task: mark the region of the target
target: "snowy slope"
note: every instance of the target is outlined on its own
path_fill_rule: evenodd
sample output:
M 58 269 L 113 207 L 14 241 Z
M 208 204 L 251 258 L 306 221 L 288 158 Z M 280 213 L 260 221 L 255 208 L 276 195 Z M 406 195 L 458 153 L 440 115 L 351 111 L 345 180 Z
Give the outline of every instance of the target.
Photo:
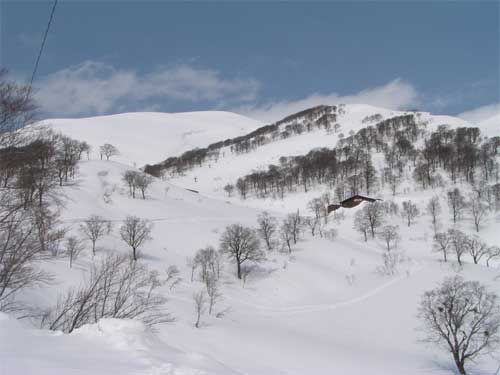
M 108 320 L 84 327 L 69 335 L 38 330 L 0 314 L 0 373 L 17 375 L 138 374 L 150 375 L 221 374 L 292 375 L 315 374 L 370 375 L 448 375 L 452 366 L 449 356 L 419 342 L 421 335 L 416 314 L 420 295 L 447 276 L 459 273 L 468 279 L 480 280 L 499 293 L 500 281 L 498 268 L 473 265 L 467 256 L 463 269 L 441 262 L 438 254 L 432 252 L 432 233 L 429 216 L 422 214 L 409 229 L 399 216 L 387 217 L 387 224 L 400 225 L 401 236 L 397 249 L 405 253 L 405 259 L 396 275 L 384 276 L 376 272 L 385 245 L 377 239 L 366 242 L 353 228 L 354 213 L 363 207 L 348 210 L 327 225 L 339 231 L 335 241 L 311 236 L 308 231 L 290 254 L 273 251 L 244 285 L 234 276 L 234 266 L 227 261 L 224 265 L 221 287 L 223 298 L 216 307 L 216 312 L 225 312 L 223 317 L 203 315 L 201 329 L 194 328 L 195 314 L 191 295 L 205 286 L 199 281 L 190 282 L 190 270 L 186 262 L 199 248 L 211 245 L 217 247 L 220 235 L 226 226 L 235 222 L 254 227 L 261 207 L 270 210 L 279 218 L 299 208 L 304 215 L 306 201 L 322 193 L 316 189 L 306 194 L 290 194 L 283 201 L 270 199 L 241 201 L 237 198 L 226 199 L 221 189 L 224 183 L 276 160 L 281 156 L 305 153 L 316 146 L 333 147 L 339 136 L 320 130 L 263 146 L 247 154 L 223 157 L 215 164 L 194 170 L 183 177 L 166 181 L 156 179 L 145 200 L 130 198 L 121 179 L 123 172 L 133 167 L 133 156 L 128 162 L 91 160 L 81 162 L 76 183 L 59 191 L 65 202 L 61 220 L 75 235 L 81 219 L 96 213 L 113 221 L 114 231 L 99 242 L 95 259 L 87 249 L 70 270 L 67 258 L 50 259 L 43 267 L 55 273 L 57 284 L 25 292 L 21 298 L 35 306 L 45 307 L 54 304 L 62 290 L 80 283 L 87 273 L 90 264 L 110 253 L 130 251 L 119 237 L 118 228 L 126 215 L 135 215 L 154 220 L 153 240 L 144 247 L 140 261 L 163 274 L 169 265 L 178 265 L 183 280 L 172 291 L 166 286 L 160 290 L 168 299 L 167 307 L 177 321 L 158 325 L 154 334 L 137 322 Z M 362 128 L 361 120 L 369 114 L 381 113 L 386 119 L 399 113 L 367 106 L 350 105 L 340 123 L 344 133 Z M 442 190 L 419 191 L 407 181 L 395 200 L 413 199 L 422 211 L 427 200 Z M 500 220 L 498 213 L 486 217 L 480 236 L 490 244 L 498 244 L 497 234 Z M 495 359 L 488 357 L 472 368 L 474 374 L 492 374 L 499 365 Z M 423 114 L 433 127 L 445 123 L 455 127 L 465 124 L 461 119 Z M 123 155 L 147 154 L 150 150 L 138 149 L 134 140 L 124 138 L 121 145 Z M 469 218 L 459 222 L 459 228 L 472 234 L 473 224 Z M 441 220 L 445 228 L 451 226 L 444 199 Z M 98 136 L 88 127 L 83 127 L 83 140 Z M 183 148 L 186 144 L 172 138 L 170 145 Z M 203 192 L 198 195 L 182 187 L 192 187 Z M 151 160 L 153 151 L 144 162 L 160 161 L 164 156 Z M 389 198 L 388 191 L 381 191 L 379 195 Z
M 232 153 L 228 147 L 222 149 L 221 158 L 216 162 L 210 162 L 210 169 L 205 166 L 188 170 L 183 176 L 175 175 L 171 176 L 170 181 L 175 184 L 197 190 L 212 197 L 225 198 L 224 186 L 229 183 L 234 184 L 237 179 L 255 170 L 266 170 L 269 164 L 279 165 L 279 159 L 283 156 L 290 156 L 305 155 L 312 149 L 325 147 L 330 148 L 335 147 L 341 136 L 347 137 L 351 132 L 356 132 L 365 127 L 376 123 L 363 123 L 363 119 L 374 114 L 380 114 L 383 120 L 410 113 L 390 110 L 362 104 L 349 104 L 344 107 L 345 113 L 338 116 L 337 121 L 341 128 L 337 132 L 318 129 L 298 135 L 293 135 L 285 139 L 280 139 L 266 144 L 251 152 L 239 154 Z M 418 116 L 421 122 L 426 122 L 426 128 L 431 132 L 441 125 L 447 125 L 451 127 L 472 126 L 462 119 L 450 116 L 434 115 L 422 111 Z M 269 207 L 269 204 L 277 209 L 289 207 L 287 202 L 281 202 L 265 200 L 250 201 L 240 201 L 239 204 L 254 205 L 261 207 Z M 299 196 L 293 203 L 304 209 L 307 202 L 303 196 Z M 314 193 L 312 197 L 318 197 L 322 191 Z M 496 133 L 500 134 L 500 130 Z
M 420 294 L 446 276 L 456 274 L 456 268 L 438 262 L 438 255 L 430 252 L 431 236 L 427 218 L 422 216 L 412 228 L 405 228 L 400 218 L 390 219 L 402 227 L 402 240 L 398 247 L 408 256 L 398 275 L 391 277 L 378 275 L 375 270 L 380 261 L 383 244 L 377 240 L 367 243 L 351 228 L 355 210 L 345 210 L 345 219 L 331 223 L 341 235 L 334 241 L 305 236 L 291 255 L 274 252 L 268 254 L 268 259 L 243 287 L 235 277 L 232 264 L 225 264 L 222 286 L 223 298 L 215 311 L 227 311 L 223 318 L 204 316 L 202 328 L 194 328 L 193 292 L 205 288 L 201 282 L 188 282 L 191 274 L 185 260 L 199 248 L 209 244 L 217 246 L 219 236 L 225 226 L 236 221 L 253 227 L 258 211 L 195 194 L 161 181 L 156 181 L 146 200 L 130 198 L 120 180 L 121 173 L 130 167 L 116 162 L 86 161 L 81 164 L 78 185 L 63 188 L 67 201 L 62 221 L 75 231 L 80 218 L 96 213 L 115 221 L 114 232 L 99 244 L 97 259 L 109 252 L 128 252 L 127 248 L 119 238 L 117 227 L 126 214 L 133 214 L 154 220 L 153 241 L 145 247 L 140 261 L 162 273 L 172 263 L 180 267 L 183 280 L 172 292 L 164 287 L 163 292 L 169 298 L 168 307 L 177 320 L 158 326 L 154 337 L 141 324 L 111 321 L 84 327 L 69 336 L 21 327 L 2 317 L 0 334 L 16 340 L 1 340 L 0 361 L 7 374 L 34 374 L 69 375 L 86 373 L 89 368 L 93 373 L 148 374 L 198 374 L 206 373 L 229 374 L 366 374 L 375 375 L 398 374 L 446 374 L 450 365 L 448 357 L 420 344 L 415 315 Z M 88 250 L 70 270 L 64 257 L 51 261 L 45 266 L 57 275 L 58 284 L 32 291 L 23 296 L 35 305 L 46 306 L 54 303 L 62 290 L 81 281 L 93 260 Z M 468 264 L 461 272 L 466 277 L 481 280 L 499 290 L 498 270 Z M 484 233 L 489 241 L 494 241 L 495 221 L 490 221 Z M 481 370 L 491 371 L 496 363 L 489 360 L 481 363 Z M 356 280 L 352 284 L 345 281 L 348 274 Z M 464 223 L 466 231 L 472 223 Z
M 135 164 L 139 167 L 183 152 L 196 147 L 204 147 L 214 142 L 247 133 L 264 124 L 260 122 L 234 113 L 218 111 L 208 111 L 204 112 L 168 113 L 145 112 L 119 114 L 115 115 L 76 119 L 51 119 L 42 121 L 41 125 L 47 125 L 60 132 L 78 140 L 87 142 L 92 146 L 94 157 L 98 156 L 99 146 L 105 143 L 111 143 L 119 149 L 122 155 L 114 159 L 129 164 Z
M 480 127 L 482 131 L 483 131 L 489 136 L 499 136 L 500 132 L 500 113 L 488 119 L 487 119 L 480 122 L 478 126 Z
M 189 352 L 182 352 L 167 345 L 140 322 L 131 320 L 105 319 L 96 324 L 88 325 L 76 330 L 71 335 L 65 335 L 55 332 L 35 329 L 12 318 L 5 314 L 0 313 L 0 352 L 3 353 L 0 369 L 2 374 L 37 374 L 41 375 L 64 374 L 78 374 L 107 375 L 111 373 L 120 373 L 176 375 L 236 374 L 234 371 L 204 356 Z

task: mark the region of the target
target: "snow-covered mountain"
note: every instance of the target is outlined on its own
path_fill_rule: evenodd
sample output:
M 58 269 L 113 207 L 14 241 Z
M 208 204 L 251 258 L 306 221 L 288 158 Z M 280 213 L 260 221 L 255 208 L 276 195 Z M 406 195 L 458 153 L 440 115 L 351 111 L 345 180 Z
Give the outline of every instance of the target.
M 482 131 L 486 134 L 490 136 L 498 136 L 499 133 L 500 135 L 500 112 L 499 114 L 484 120 L 479 123 L 478 125 Z
M 307 192 L 297 191 L 283 197 L 227 196 L 224 186 L 255 170 L 264 170 L 271 164 L 279 164 L 282 157 L 302 155 L 321 147 L 333 148 L 340 141 L 368 126 L 414 112 L 400 112 L 363 105 L 346 105 L 336 112 L 336 121 L 320 120 L 320 126 L 310 131 L 296 131 L 280 136 L 291 126 L 319 119 L 296 115 L 278 123 L 268 137 L 248 152 L 234 152 L 235 142 L 217 148 L 219 153 L 176 174 L 170 171 L 155 179 L 144 199 L 132 199 L 122 180 L 125 171 L 177 156 L 196 147 L 201 148 L 253 132 L 264 124 L 234 114 L 217 112 L 174 114 L 126 114 L 75 120 L 50 120 L 51 127 L 74 138 L 87 141 L 96 149 L 105 142 L 113 143 L 123 155 L 108 161 L 101 161 L 95 151 L 90 160 L 81 160 L 75 182 L 59 189 L 64 201 L 60 222 L 78 237 L 81 220 L 94 213 L 113 222 L 113 231 L 104 237 L 95 256 L 87 248 L 70 269 L 67 258 L 59 257 L 45 261 L 44 267 L 54 273 L 57 283 L 23 293 L 21 298 L 34 306 L 47 307 L 55 304 L 61 292 L 82 282 L 89 275 L 89 268 L 109 254 L 131 252 L 120 237 L 119 228 L 126 215 L 135 215 L 153 221 L 152 241 L 144 247 L 139 261 L 164 276 L 168 266 L 177 265 L 181 279 L 173 289 L 166 284 L 159 289 L 168 299 L 167 308 L 176 320 L 158 325 L 154 332 L 137 322 L 108 319 L 82 327 L 69 334 L 35 329 L 26 322 L 20 323 L 5 315 L 0 315 L 0 369 L 7 374 L 49 374 L 53 375 L 100 374 L 258 374 L 425 375 L 449 374 L 452 365 L 448 354 L 420 342 L 419 322 L 416 316 L 420 296 L 447 276 L 460 274 L 467 278 L 481 281 L 500 292 L 498 263 L 474 265 L 470 257 L 464 256 L 465 265 L 460 268 L 453 262 L 440 262 L 440 254 L 432 251 L 433 232 L 425 206 L 431 197 L 438 194 L 441 204 L 440 222 L 443 229 L 453 226 L 446 202 L 446 192 L 452 185 L 446 177 L 442 185 L 423 190 L 412 178 L 413 164 L 406 164 L 400 186 L 395 196 L 387 185 L 377 187 L 376 196 L 398 204 L 409 199 L 417 204 L 420 214 L 410 227 L 398 214 L 387 215 L 385 223 L 399 226 L 401 238 L 397 246 L 402 255 L 401 265 L 393 276 L 378 272 L 386 244 L 379 238 L 364 241 L 363 236 L 353 228 L 356 212 L 363 209 L 363 205 L 331 215 L 325 228 L 336 232 L 336 238 L 312 236 L 307 228 L 291 253 L 276 250 L 266 253 L 266 260 L 258 265 L 243 283 L 235 277 L 234 264 L 226 259 L 222 272 L 220 289 L 222 296 L 212 315 L 203 314 L 201 328 L 194 328 L 195 314 L 193 294 L 206 287 L 196 276 L 192 282 L 189 262 L 199 249 L 209 245 L 218 247 L 220 237 L 226 226 L 235 223 L 255 228 L 257 217 L 265 208 L 280 221 L 289 213 L 297 212 L 310 217 L 306 202 L 332 189 L 327 183 L 311 186 Z M 416 115 L 420 128 L 430 132 L 442 124 L 453 128 L 470 125 L 458 118 L 421 113 Z M 498 244 L 499 214 L 496 210 L 485 217 L 479 234 L 490 245 Z M 489 357 L 475 367 L 477 373 L 493 373 L 499 365 Z M 382 153 L 373 152 L 373 162 L 379 177 L 385 162 Z M 466 216 L 456 227 L 474 234 L 474 223 Z M 481 124 L 491 137 L 500 135 L 493 126 Z M 459 181 L 456 186 L 470 190 L 469 185 Z
M 276 123 L 277 129 L 271 134 L 253 150 L 249 152 L 234 152 L 236 146 L 230 145 L 220 148 L 216 158 L 207 157 L 203 164 L 195 164 L 179 173 L 174 169 L 168 169 L 164 171 L 166 177 L 174 184 L 202 192 L 204 194 L 220 199 L 227 199 L 227 194 L 223 188 L 228 184 L 235 184 L 239 178 L 255 171 L 264 171 L 271 165 L 280 165 L 280 158 L 305 155 L 312 150 L 323 148 L 334 148 L 340 140 L 345 139 L 368 126 L 375 126 L 380 122 L 407 115 L 414 115 L 417 120 L 428 133 L 434 131 L 441 125 L 445 125 L 451 128 L 478 126 L 484 134 L 492 136 L 500 133 L 500 129 L 495 128 L 496 122 L 492 120 L 484 124 L 470 124 L 464 120 L 456 117 L 441 115 L 434 115 L 424 112 L 411 112 L 397 111 L 361 104 L 342 105 L 336 112 L 335 118 L 328 127 L 321 126 L 317 128 L 313 126 L 312 131 L 303 130 L 294 134 L 289 129 L 295 125 L 314 121 L 299 114 L 290 116 Z M 331 189 L 331 187 L 319 186 L 312 188 L 308 194 L 294 194 L 283 200 L 279 199 L 253 199 L 253 197 L 238 203 L 264 208 L 272 208 L 278 210 L 289 210 L 291 200 L 293 207 L 305 210 L 309 199 Z M 373 160 L 376 168 L 379 173 L 385 163 L 383 155 L 374 155 Z M 321 114 L 314 119 L 321 121 Z M 291 133 L 285 137 L 281 135 L 285 133 Z M 252 137 L 249 142 L 253 142 L 256 137 Z M 279 136 L 274 135 L 279 132 Z
M 121 155 L 115 159 L 126 164 L 141 166 L 159 160 L 170 155 L 176 155 L 193 148 L 205 146 L 210 143 L 226 138 L 232 138 L 249 132 L 263 125 L 261 122 L 231 112 L 213 111 L 203 112 L 169 113 L 148 112 L 128 113 L 113 115 L 74 119 L 50 119 L 42 121 L 40 125 L 48 126 L 71 137 L 89 143 L 92 147 L 95 158 L 99 155 L 99 147 L 105 143 L 109 143 L 117 147 Z

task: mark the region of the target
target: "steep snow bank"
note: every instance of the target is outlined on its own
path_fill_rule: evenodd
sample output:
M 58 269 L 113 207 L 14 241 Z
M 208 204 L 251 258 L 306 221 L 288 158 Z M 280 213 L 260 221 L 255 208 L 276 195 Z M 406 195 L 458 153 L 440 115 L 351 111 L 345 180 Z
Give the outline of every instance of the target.
M 0 312 L 0 373 L 12 375 L 78 375 L 89 374 L 96 375 L 123 374 L 127 373 L 156 375 L 235 374 L 235 372 L 199 354 L 183 352 L 167 345 L 139 321 L 111 319 L 104 319 L 95 324 L 84 326 L 69 335 L 31 328 Z

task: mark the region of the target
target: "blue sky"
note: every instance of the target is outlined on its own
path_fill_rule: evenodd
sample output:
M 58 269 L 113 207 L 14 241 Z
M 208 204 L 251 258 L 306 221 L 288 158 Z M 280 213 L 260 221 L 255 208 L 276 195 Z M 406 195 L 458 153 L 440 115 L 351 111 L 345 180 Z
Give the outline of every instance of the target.
M 338 2 L 236 2 L 80 1 L 60 0 L 35 84 L 43 116 L 74 117 L 129 111 L 151 110 L 168 112 L 213 109 L 232 110 L 269 121 L 311 105 L 341 101 L 362 102 L 395 108 L 417 108 L 437 113 L 456 114 L 475 109 L 482 117 L 499 108 L 499 3 L 495 1 L 448 2 L 444 1 Z M 51 7 L 51 2 L 1 1 L 1 65 L 8 68 L 17 80 L 28 80 Z

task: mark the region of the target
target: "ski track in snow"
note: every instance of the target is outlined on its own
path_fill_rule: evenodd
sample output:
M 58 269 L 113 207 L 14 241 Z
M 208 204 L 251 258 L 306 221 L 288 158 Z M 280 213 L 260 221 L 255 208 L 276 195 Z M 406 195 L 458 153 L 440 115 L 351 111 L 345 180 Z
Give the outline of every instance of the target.
M 265 315 L 280 315 L 293 314 L 314 313 L 324 311 L 334 310 L 359 303 L 377 295 L 378 294 L 404 279 L 409 277 L 405 275 L 398 275 L 398 276 L 387 282 L 357 297 L 345 301 L 323 304 L 315 304 L 294 306 L 282 307 L 276 307 L 249 303 L 242 300 L 236 299 L 232 296 L 227 299 L 242 305 L 254 308 L 258 312 Z M 422 266 L 419 264 L 413 273 L 421 270 Z

